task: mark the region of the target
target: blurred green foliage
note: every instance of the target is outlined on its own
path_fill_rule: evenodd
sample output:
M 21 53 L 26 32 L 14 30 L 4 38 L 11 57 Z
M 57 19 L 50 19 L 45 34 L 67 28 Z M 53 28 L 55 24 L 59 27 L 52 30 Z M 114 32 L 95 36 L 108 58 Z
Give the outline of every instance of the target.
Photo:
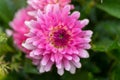
M 14 47 L 12 38 L 10 37 L 8 38 L 5 32 L 6 29 L 10 28 L 8 25 L 14 16 L 15 12 L 22 7 L 26 6 L 26 0 L 0 0 L 0 80 L 120 80 L 120 0 L 103 0 L 102 4 L 100 0 L 72 0 L 72 4 L 76 5 L 75 6 L 75 10 L 77 10 L 81 12 L 81 19 L 85 18 L 89 18 L 90 22 L 88 26 L 84 29 L 89 29 L 93 30 L 94 34 L 92 38 L 92 43 L 91 41 L 92 48 L 93 49 L 89 50 L 90 55 L 90 58 L 86 59 L 81 59 L 82 67 L 81 69 L 77 69 L 76 73 L 74 75 L 69 73 L 68 74 L 67 70 L 63 76 L 59 76 L 56 71 L 56 68 L 53 68 L 51 72 L 40 74 L 38 72 L 35 66 L 33 66 L 31 61 L 25 57 L 24 53 L 23 53 Z

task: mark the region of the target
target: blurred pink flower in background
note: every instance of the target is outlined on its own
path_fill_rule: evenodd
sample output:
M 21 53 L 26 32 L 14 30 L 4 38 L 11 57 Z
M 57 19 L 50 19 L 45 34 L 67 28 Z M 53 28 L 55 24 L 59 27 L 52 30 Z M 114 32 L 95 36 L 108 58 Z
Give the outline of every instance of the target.
M 60 7 L 64 7 L 64 6 L 69 4 L 70 2 L 71 4 L 71 0 L 29 0 L 27 1 L 28 5 L 31 5 L 29 6 L 33 7 L 33 9 L 39 9 L 44 10 L 45 6 L 47 6 L 49 4 L 59 4 Z
M 27 37 L 26 41 L 22 44 L 26 49 L 30 50 L 30 53 L 26 55 L 28 55 L 33 61 L 33 65 L 34 64 L 39 67 L 38 68 L 40 73 L 46 72 L 50 71 L 53 64 L 55 64 L 59 75 L 63 75 L 64 71 L 64 69 L 71 72 L 71 73 L 75 73 L 76 68 L 80 68 L 81 67 L 80 58 L 88 58 L 89 56 L 88 52 L 85 50 L 90 48 L 91 47 L 89 43 L 91 41 L 92 31 L 88 30 L 82 30 L 88 23 L 89 22 L 88 19 L 80 20 L 78 20 L 80 16 L 80 13 L 76 11 L 71 14 L 70 15 L 70 11 L 71 7 L 68 5 L 64 6 L 61 10 L 60 8 L 62 8 L 57 4 L 54 5 L 50 5 L 46 6 L 45 13 L 44 13 L 40 10 L 38 10 L 36 15 L 37 19 L 38 20 L 25 21 L 26 24 L 30 30 L 29 31 L 26 35 Z M 21 30 L 20 33 L 24 33 L 23 34 L 27 32 L 27 30 Z M 18 32 L 17 30 L 13 27 L 14 30 Z M 19 43 L 21 44 L 22 43 L 18 41 L 18 43 Z M 24 17 L 23 14 L 22 17 Z M 13 37 L 16 38 L 16 36 Z M 55 1 L 57 0 L 53 0 Z M 37 6 L 39 6 L 38 4 Z M 19 23 L 20 25 L 20 22 Z
M 11 33 L 13 35 L 14 42 L 17 47 L 21 50 L 25 52 L 28 52 L 26 49 L 21 46 L 21 44 L 25 41 L 27 37 L 23 35 L 28 32 L 29 32 L 28 27 L 25 27 L 27 26 L 23 23 L 26 21 L 33 19 L 37 18 L 36 17 L 35 15 L 36 15 L 37 10 L 42 9 L 40 10 L 44 10 L 45 7 L 50 4 L 60 4 L 58 5 L 62 7 L 64 6 L 71 2 L 70 0 L 58 0 L 60 1 L 54 0 L 28 0 L 28 4 L 29 4 L 27 8 L 23 8 L 21 9 L 16 13 L 14 18 L 13 21 L 10 22 L 10 26 L 11 26 L 13 30 L 14 31 L 10 32 L 10 30 L 6 30 L 7 33 L 10 37 Z
M 28 52 L 26 49 L 21 46 L 21 44 L 25 41 L 27 37 L 23 35 L 28 32 L 29 32 L 28 26 L 27 28 L 26 25 L 23 23 L 27 20 L 31 20 L 32 18 L 32 17 L 28 15 L 28 11 L 29 11 L 32 9 L 29 7 L 26 8 L 23 8 L 21 9 L 16 13 L 14 18 L 13 21 L 10 22 L 10 25 L 13 30 L 12 33 L 14 41 L 14 44 L 21 50 L 25 52 Z

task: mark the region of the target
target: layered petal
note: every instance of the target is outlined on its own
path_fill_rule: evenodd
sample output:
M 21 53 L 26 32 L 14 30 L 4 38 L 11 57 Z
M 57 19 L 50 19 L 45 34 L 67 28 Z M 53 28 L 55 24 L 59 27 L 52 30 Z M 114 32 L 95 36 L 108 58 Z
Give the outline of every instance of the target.
M 80 58 L 88 58 L 89 56 L 88 52 L 86 50 L 91 48 L 89 47 L 91 47 L 89 43 L 90 43 L 92 34 L 93 34 L 91 30 L 83 30 L 84 27 L 88 24 L 89 20 L 87 19 L 82 20 L 78 20 L 80 16 L 80 13 L 76 11 L 72 13 L 70 13 L 70 6 L 68 5 L 64 6 L 61 10 L 61 7 L 57 4 L 53 5 L 53 4 L 51 5 L 47 5 L 44 13 L 42 13 L 42 10 L 38 10 L 36 13 L 36 20 L 33 20 L 25 22 L 27 27 L 29 28 L 29 32 L 26 34 L 27 38 L 25 42 L 23 43 L 23 47 L 31 51 L 30 52 L 29 55 L 28 53 L 29 58 L 33 60 L 33 62 L 38 68 L 40 73 L 47 72 L 51 70 L 52 65 L 56 65 L 58 74 L 61 75 L 65 74 L 64 73 L 64 70 L 66 70 L 72 73 L 72 74 L 75 73 L 76 69 L 77 68 L 81 68 Z M 53 3 L 56 0 L 52 0 Z M 63 0 L 62 0 L 63 2 L 65 1 Z

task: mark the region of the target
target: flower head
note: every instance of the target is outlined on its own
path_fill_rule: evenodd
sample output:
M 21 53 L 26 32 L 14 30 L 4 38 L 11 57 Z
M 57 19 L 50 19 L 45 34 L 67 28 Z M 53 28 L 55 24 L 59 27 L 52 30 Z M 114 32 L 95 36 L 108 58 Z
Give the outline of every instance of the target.
M 70 13 L 70 6 L 68 5 L 64 6 L 63 9 L 59 9 L 61 8 L 57 5 L 53 5 L 55 6 L 45 6 L 47 7 L 45 13 L 39 10 L 36 15 L 37 16 L 37 20 L 33 20 L 25 22 L 28 27 L 29 27 L 30 31 L 25 35 L 28 37 L 23 45 L 25 48 L 31 51 L 28 55 L 33 61 L 34 64 L 37 65 L 40 73 L 46 72 L 51 70 L 52 65 L 55 64 L 57 68 L 58 74 L 63 75 L 64 71 L 64 69 L 71 72 L 71 73 L 75 73 L 76 68 L 80 68 L 81 67 L 80 58 L 88 58 L 89 56 L 88 51 L 87 53 L 86 49 L 90 49 L 90 45 L 89 42 L 91 41 L 92 31 L 88 30 L 82 30 L 88 23 L 89 22 L 88 19 L 80 20 L 78 20 L 80 16 L 80 13 L 76 11 L 71 14 Z
M 26 52 L 27 50 L 20 45 L 25 41 L 27 37 L 23 35 L 29 31 L 29 29 L 30 28 L 26 27 L 27 26 L 23 23 L 27 20 L 29 20 L 33 18 L 26 13 L 30 10 L 31 10 L 30 7 L 26 7 L 28 8 L 23 8 L 18 11 L 15 16 L 13 20 L 13 21 L 10 22 L 10 26 L 12 27 L 13 31 L 12 35 L 13 35 L 14 42 L 17 47 L 23 51 Z

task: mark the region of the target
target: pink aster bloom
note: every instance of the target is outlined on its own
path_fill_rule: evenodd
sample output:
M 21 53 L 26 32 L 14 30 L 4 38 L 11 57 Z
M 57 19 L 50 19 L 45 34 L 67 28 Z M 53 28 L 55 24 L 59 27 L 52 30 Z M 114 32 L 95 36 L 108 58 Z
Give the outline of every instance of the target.
M 38 65 L 39 72 L 41 73 L 50 71 L 53 64 L 55 64 L 57 68 L 57 71 L 59 75 L 63 75 L 64 71 L 64 69 L 71 72 L 71 73 L 75 73 L 76 68 L 80 68 L 81 67 L 80 58 L 88 58 L 89 56 L 88 52 L 85 50 L 90 48 L 91 47 L 89 43 L 91 41 L 92 31 L 88 30 L 82 30 L 88 23 L 89 22 L 88 19 L 80 20 L 78 20 L 80 16 L 80 12 L 76 11 L 71 14 L 70 13 L 70 7 L 71 6 L 67 5 L 62 9 L 57 5 L 53 5 L 55 6 L 47 6 L 49 8 L 46 8 L 46 13 L 43 14 L 40 10 L 37 12 L 36 17 L 37 15 L 37 20 L 33 20 L 25 22 L 28 27 L 29 27 L 30 31 L 26 36 L 28 37 L 25 42 L 25 43 L 21 44 L 27 49 L 32 51 L 27 55 L 33 60 L 33 62 L 37 67 Z
M 71 2 L 71 0 L 29 0 L 26 2 L 36 10 L 37 9 L 39 9 L 44 10 L 45 6 L 47 6 L 49 4 L 59 4 L 61 8 L 62 7 L 63 7 Z M 73 6 L 70 7 L 73 8 Z
M 30 20 L 32 17 L 27 14 L 28 11 L 31 10 L 28 6 L 27 8 L 23 8 L 21 9 L 16 13 L 14 18 L 13 21 L 10 22 L 10 25 L 13 30 L 13 32 L 12 33 L 15 45 L 20 49 L 25 52 L 27 52 L 27 50 L 20 45 L 25 41 L 27 37 L 23 35 L 29 31 L 29 28 L 27 27 L 26 26 L 24 23 L 26 20 Z

